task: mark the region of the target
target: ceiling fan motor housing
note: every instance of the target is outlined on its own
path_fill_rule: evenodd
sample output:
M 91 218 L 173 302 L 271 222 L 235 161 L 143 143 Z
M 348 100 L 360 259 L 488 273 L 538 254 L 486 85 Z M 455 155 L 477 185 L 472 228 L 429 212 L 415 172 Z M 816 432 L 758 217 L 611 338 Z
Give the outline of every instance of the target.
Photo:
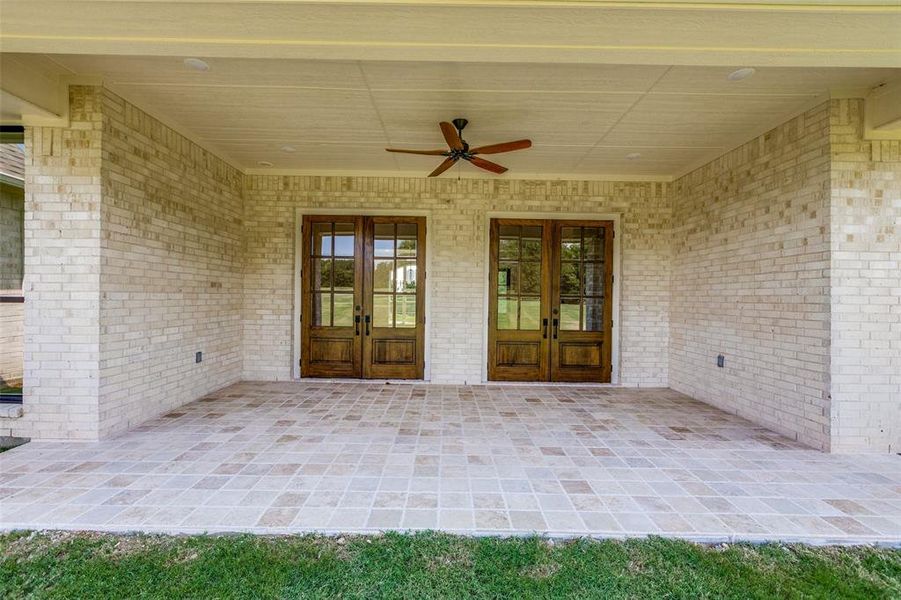
M 452 150 L 450 155 L 461 158 L 468 153 L 469 145 L 462 137 L 462 132 L 468 123 L 468 120 L 464 118 L 455 118 L 451 122 L 457 130 L 463 145 L 463 151 Z

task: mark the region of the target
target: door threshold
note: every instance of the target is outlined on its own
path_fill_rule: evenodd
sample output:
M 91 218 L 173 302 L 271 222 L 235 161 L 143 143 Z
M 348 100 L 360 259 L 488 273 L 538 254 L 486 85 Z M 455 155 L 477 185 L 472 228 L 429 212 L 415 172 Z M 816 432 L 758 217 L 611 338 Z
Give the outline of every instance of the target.
M 410 385 L 415 384 L 430 384 L 430 380 L 416 379 L 373 379 L 351 378 L 296 377 L 292 381 L 299 383 L 345 383 L 368 384 L 397 385 L 406 384 Z
M 302 378 L 294 378 L 293 381 L 297 383 L 332 383 L 339 384 L 343 383 L 362 384 L 395 385 L 424 385 L 447 386 L 481 386 L 504 387 L 582 387 L 605 388 L 619 388 L 626 387 L 619 383 L 583 382 L 544 382 L 524 381 L 520 382 L 512 381 L 486 381 L 478 383 L 439 383 L 421 379 L 370 379 L 348 378 L 327 378 L 306 377 Z
M 625 386 L 619 383 L 587 382 L 581 382 L 525 381 L 520 382 L 514 381 L 487 381 L 480 385 L 497 386 L 501 387 L 506 386 L 514 386 L 519 387 L 523 386 L 540 387 L 586 387 L 609 388 L 620 388 Z

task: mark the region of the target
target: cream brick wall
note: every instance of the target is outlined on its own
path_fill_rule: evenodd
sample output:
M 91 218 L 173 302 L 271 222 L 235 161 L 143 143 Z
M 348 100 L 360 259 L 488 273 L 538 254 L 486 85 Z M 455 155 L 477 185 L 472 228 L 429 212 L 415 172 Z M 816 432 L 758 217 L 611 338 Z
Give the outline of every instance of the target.
M 674 186 L 673 234 L 674 248 L 669 384 L 675 389 L 763 425 L 816 448 L 828 450 L 830 434 L 829 369 L 829 203 L 830 199 L 829 104 L 825 103 L 734 150 L 678 180 Z M 716 368 L 716 355 L 725 355 L 725 368 Z
M 5 425 L 3 432 L 40 438 L 96 439 L 99 431 L 98 404 L 100 353 L 100 272 L 102 95 L 97 87 L 72 86 L 70 90 L 70 127 L 26 127 L 25 186 L 25 333 L 24 374 L 25 416 Z
M 242 260 L 241 255 L 242 206 L 241 172 L 112 93 L 103 90 L 101 242 L 100 299 L 100 437 L 126 429 L 240 379 L 242 366 L 241 325 Z M 203 351 L 203 362 L 195 364 L 195 351 Z
M 244 379 L 286 380 L 292 376 L 292 350 L 296 208 L 349 209 L 365 214 L 369 209 L 428 210 L 431 216 L 428 233 L 431 267 L 428 273 L 431 381 L 481 383 L 484 355 L 482 321 L 486 280 L 485 245 L 487 212 L 581 213 L 621 213 L 622 274 L 621 355 L 621 382 L 627 385 L 667 385 L 668 304 L 671 247 L 668 185 L 663 183 L 487 180 L 404 178 L 255 176 L 245 177 Z
M 97 86 L 70 87 L 71 123 L 69 128 L 26 128 L 26 290 L 25 417 L 9 423 L 14 434 L 42 438 L 96 439 L 106 437 L 238 380 L 241 374 L 242 204 L 240 172 L 107 90 Z M 203 363 L 194 364 L 194 351 L 204 351 Z
M 863 100 L 834 100 L 831 104 L 831 247 L 831 312 L 832 450 L 843 452 L 901 452 L 901 141 L 868 141 L 863 139 Z
M 485 228 L 488 213 L 619 213 L 622 266 L 619 335 L 621 380 L 625 385 L 668 385 L 821 449 L 897 451 L 901 389 L 901 249 L 898 242 L 901 223 L 900 144 L 861 140 L 860 101 L 834 101 L 817 107 L 672 183 L 541 181 L 244 175 L 105 89 L 78 85 L 70 89 L 71 127 L 26 129 L 26 414 L 1 432 L 45 438 L 94 439 L 110 435 L 239 379 L 290 380 L 293 367 L 295 240 L 297 209 L 429 211 L 430 375 L 435 382 L 481 382 L 484 364 Z M 715 368 L 715 356 L 725 354 L 726 368 Z M 204 351 L 204 363 L 192 362 L 196 350 Z

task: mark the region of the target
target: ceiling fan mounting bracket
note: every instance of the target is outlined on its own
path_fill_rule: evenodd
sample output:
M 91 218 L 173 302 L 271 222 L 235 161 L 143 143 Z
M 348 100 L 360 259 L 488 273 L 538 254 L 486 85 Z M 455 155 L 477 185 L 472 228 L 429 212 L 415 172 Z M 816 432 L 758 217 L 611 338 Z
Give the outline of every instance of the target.
M 458 132 L 462 133 L 462 131 L 466 126 L 468 124 L 468 120 L 464 118 L 456 118 L 452 120 L 452 123 L 458 131 Z

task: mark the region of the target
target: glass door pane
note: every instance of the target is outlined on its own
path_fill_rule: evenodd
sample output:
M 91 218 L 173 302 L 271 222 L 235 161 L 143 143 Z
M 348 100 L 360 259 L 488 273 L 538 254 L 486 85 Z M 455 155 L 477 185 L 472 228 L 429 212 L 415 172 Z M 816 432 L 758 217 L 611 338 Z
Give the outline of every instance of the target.
M 498 329 L 511 330 L 538 330 L 541 326 L 540 309 L 542 244 L 543 226 L 535 226 L 506 224 L 498 226 L 496 279 L 497 283 L 496 322 Z
M 354 307 L 355 265 L 354 255 L 356 242 L 355 222 L 313 222 L 311 229 L 309 271 L 311 275 L 310 288 L 312 295 L 312 325 L 319 327 L 350 327 L 353 323 Z

